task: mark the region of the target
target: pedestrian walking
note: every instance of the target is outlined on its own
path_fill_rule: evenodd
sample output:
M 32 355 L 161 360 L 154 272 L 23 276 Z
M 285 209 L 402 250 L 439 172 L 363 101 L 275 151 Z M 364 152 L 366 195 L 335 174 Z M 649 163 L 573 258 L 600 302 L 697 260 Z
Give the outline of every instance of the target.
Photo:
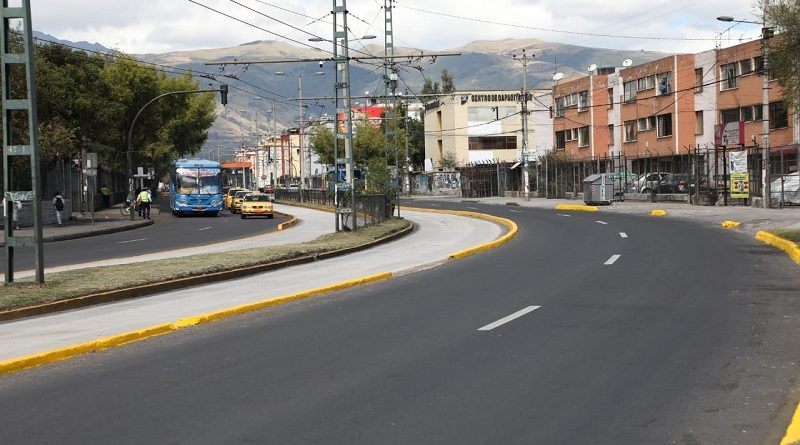
M 111 192 L 109 188 L 108 188 L 106 184 L 102 184 L 101 189 L 100 187 L 100 192 L 102 196 L 105 209 L 110 207 L 110 202 Z
M 140 213 L 143 219 L 150 219 L 150 210 L 152 200 L 152 196 L 147 188 L 145 188 L 138 194 L 137 200 L 140 205 Z
M 12 222 L 15 229 L 19 229 L 18 215 L 18 211 L 22 209 L 22 202 L 11 199 L 10 201 L 10 205 L 12 209 Z M 3 204 L 3 210 L 4 218 L 7 214 L 7 206 L 8 206 L 6 198 L 4 197 L 2 202 Z
M 64 200 L 63 196 L 60 192 L 56 192 L 52 202 L 56 217 L 57 225 L 62 226 L 62 215 L 64 208 Z

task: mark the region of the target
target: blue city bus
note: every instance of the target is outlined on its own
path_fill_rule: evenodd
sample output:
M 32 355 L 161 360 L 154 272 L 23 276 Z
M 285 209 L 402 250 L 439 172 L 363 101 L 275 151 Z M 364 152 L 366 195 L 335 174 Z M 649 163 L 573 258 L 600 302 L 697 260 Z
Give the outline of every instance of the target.
M 201 214 L 217 216 L 223 207 L 222 181 L 221 166 L 219 162 L 199 159 L 179 159 L 174 162 L 171 173 L 170 186 L 170 206 L 173 214 L 179 216 L 186 214 Z

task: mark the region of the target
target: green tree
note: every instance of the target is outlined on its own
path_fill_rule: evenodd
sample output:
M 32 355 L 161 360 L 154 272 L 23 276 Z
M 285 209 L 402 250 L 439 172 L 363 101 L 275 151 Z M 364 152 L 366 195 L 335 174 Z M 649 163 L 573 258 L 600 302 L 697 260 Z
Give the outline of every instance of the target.
M 772 76 L 777 78 L 778 82 L 784 90 L 784 101 L 793 110 L 800 110 L 800 77 L 797 73 L 797 68 L 800 64 L 800 53 L 797 49 L 800 45 L 800 3 L 796 0 L 772 0 L 767 3 L 766 13 L 767 24 L 780 34 L 771 40 L 768 57 L 768 66 Z M 764 11 L 764 0 L 760 0 L 757 4 L 760 10 Z
M 331 166 L 335 163 L 334 156 L 334 136 L 332 130 L 325 126 L 321 125 L 313 126 L 309 133 L 309 142 L 312 149 L 317 155 L 322 163 Z M 343 143 L 339 148 L 343 151 Z M 342 152 L 339 157 L 344 157 Z
M 354 147 L 354 162 L 358 165 L 367 165 L 370 160 L 377 157 L 384 158 L 384 135 L 380 127 L 372 124 L 368 119 L 363 119 L 355 123 L 353 143 Z
M 460 165 L 458 158 L 455 152 L 445 152 L 441 161 L 441 166 L 442 170 L 447 171 L 455 171 Z
M 420 96 L 420 100 L 423 102 L 427 102 L 436 98 L 435 94 L 440 94 L 441 92 L 440 83 L 436 82 L 429 78 L 424 78 L 423 84 Z
M 448 71 L 449 70 L 445 69 L 441 72 L 441 82 L 442 80 L 441 87 L 442 93 L 450 93 L 456 90 L 453 77 Z

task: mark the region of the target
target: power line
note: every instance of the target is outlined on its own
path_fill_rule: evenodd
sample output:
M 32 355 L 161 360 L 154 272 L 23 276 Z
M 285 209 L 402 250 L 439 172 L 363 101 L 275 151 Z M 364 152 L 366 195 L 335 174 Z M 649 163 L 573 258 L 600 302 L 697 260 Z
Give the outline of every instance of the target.
M 715 41 L 715 38 L 663 37 L 607 34 L 575 31 L 537 27 L 508 23 L 457 15 L 448 13 L 401 5 L 407 9 L 414 10 L 420 12 L 452 18 L 480 23 L 503 26 L 521 29 L 558 33 L 574 35 L 597 37 L 618 38 L 625 39 L 675 41 Z

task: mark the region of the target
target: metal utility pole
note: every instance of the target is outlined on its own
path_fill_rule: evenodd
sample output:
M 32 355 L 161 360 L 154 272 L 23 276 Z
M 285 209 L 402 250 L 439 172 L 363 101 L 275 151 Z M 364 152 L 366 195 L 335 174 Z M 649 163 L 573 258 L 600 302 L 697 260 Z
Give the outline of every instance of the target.
M 384 113 L 384 141 L 386 161 L 388 165 L 389 145 L 389 138 L 393 138 L 392 150 L 394 151 L 395 176 L 394 180 L 397 193 L 396 200 L 397 201 L 398 217 L 400 216 L 399 203 L 399 171 L 397 138 L 397 128 L 390 129 L 389 125 L 394 122 L 396 125 L 396 109 L 397 101 L 395 100 L 390 111 L 388 94 L 391 90 L 391 98 L 396 99 L 397 74 L 392 64 L 392 59 L 394 55 L 393 42 L 393 32 L 392 9 L 393 0 L 385 0 L 384 4 L 385 26 L 385 48 L 384 73 L 385 90 L 384 95 L 385 100 Z
M 346 186 L 349 190 L 350 196 L 350 208 L 342 208 L 340 201 L 336 200 L 336 231 L 340 229 L 338 216 L 350 214 L 352 218 L 352 227 L 353 231 L 357 230 L 357 208 L 355 198 L 355 187 L 353 157 L 352 116 L 350 89 L 350 63 L 347 18 L 348 12 L 345 0 L 333 0 L 333 47 L 335 67 L 335 104 L 336 112 L 334 153 L 336 168 L 336 192 L 340 187 L 338 175 L 339 164 L 345 165 L 347 179 Z M 341 161 L 338 157 L 338 143 L 341 138 L 344 142 L 345 156 Z M 344 132 L 339 134 L 339 112 L 344 114 Z M 343 102 L 340 107 L 340 98 Z M 339 77 L 341 72 L 341 82 Z
M 762 80 L 762 141 L 763 149 L 762 156 L 763 170 L 762 174 L 763 194 L 763 208 L 771 208 L 770 160 L 770 148 L 769 133 L 770 129 L 769 118 L 769 64 L 768 60 L 769 50 L 769 38 L 772 37 L 773 30 L 767 27 L 766 18 L 769 1 L 763 0 L 762 54 L 763 61 Z
M 43 232 L 42 221 L 42 192 L 39 160 L 37 103 L 30 0 L 22 0 L 20 7 L 9 7 L 9 0 L 3 0 L 1 16 L 3 31 L 0 37 L 0 64 L 2 68 L 3 163 L 5 216 L 5 251 L 6 257 L 5 283 L 14 282 L 14 252 L 16 247 L 30 246 L 34 247 L 35 268 L 35 280 L 37 284 L 44 284 Z M 32 201 L 33 237 L 14 236 L 15 222 L 13 216 L 17 211 L 15 207 L 18 201 Z M 12 158 L 27 156 L 30 162 L 31 191 L 14 191 L 16 186 L 13 181 Z M 19 74 L 15 67 L 24 67 L 26 91 L 12 90 L 11 84 L 21 80 L 14 74 Z M 13 123 L 21 123 L 23 116 L 27 118 L 27 134 L 16 134 Z M 13 41 L 13 36 L 19 32 L 14 29 L 17 23 L 22 26 L 21 41 Z
M 525 200 L 530 200 L 529 168 L 528 153 L 528 108 L 527 104 L 528 100 L 527 79 L 527 65 L 529 60 L 524 48 L 521 57 L 513 56 L 514 59 L 520 61 L 523 67 L 523 83 L 521 99 L 522 104 L 521 109 L 522 128 L 523 138 L 523 146 L 521 151 L 523 163 L 523 172 L 522 176 L 524 185 Z M 532 59 L 536 55 L 531 55 Z

